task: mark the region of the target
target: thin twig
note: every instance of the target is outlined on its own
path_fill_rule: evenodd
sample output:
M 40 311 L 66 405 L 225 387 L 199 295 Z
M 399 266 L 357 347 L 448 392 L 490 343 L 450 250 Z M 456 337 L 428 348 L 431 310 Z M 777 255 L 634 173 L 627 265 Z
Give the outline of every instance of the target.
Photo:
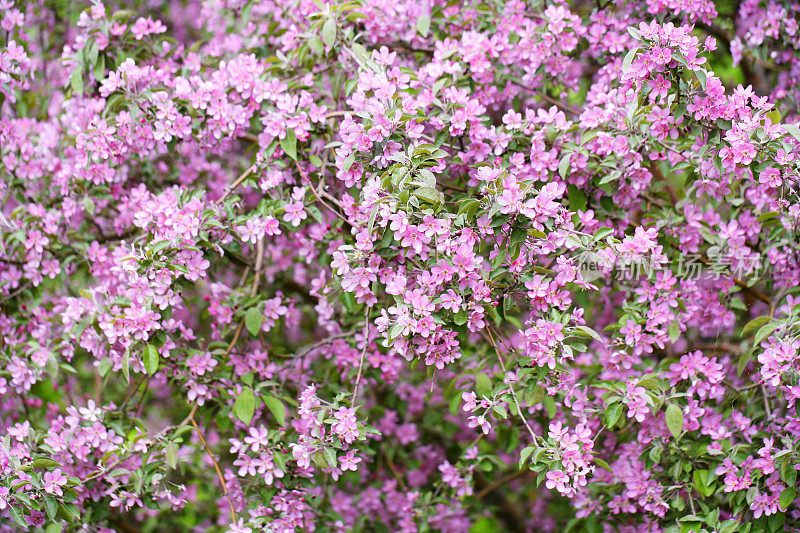
M 511 83 L 521 88 L 534 93 L 550 104 L 557 107 L 563 111 L 576 116 L 580 115 L 580 111 L 572 108 L 569 106 L 549 96 L 545 92 L 527 85 L 520 80 L 510 79 Z
M 254 279 L 250 291 L 250 296 L 255 296 L 260 282 L 261 272 L 263 264 L 264 250 L 263 236 L 258 242 L 256 248 L 256 263 L 254 269 Z M 239 322 L 235 331 L 234 336 L 225 352 L 224 356 L 225 360 L 230 355 L 238 341 L 244 328 L 245 322 L 243 317 Z
M 735 285 L 739 286 L 739 287 L 759 300 L 767 304 L 771 304 L 771 299 L 765 294 L 758 290 L 753 287 L 748 286 L 745 282 L 738 278 L 734 276 L 732 279 Z M 712 267 L 714 266 L 712 262 L 704 257 L 699 257 L 700 262 L 707 266 Z
M 788 286 L 783 286 L 771 301 L 770 304 L 769 317 L 772 318 L 778 305 L 785 295 L 788 290 Z
M 219 199 L 215 201 L 215 204 L 218 205 L 222 203 L 242 182 L 250 176 L 257 166 L 254 164 L 249 167 L 229 186 L 225 189 L 222 195 Z
M 316 199 L 320 203 L 325 207 L 332 212 L 339 218 L 349 225 L 352 226 L 349 220 L 346 218 L 335 209 L 330 206 L 321 198 L 316 189 L 311 182 L 307 174 L 302 169 L 299 164 L 299 162 L 295 161 L 295 165 L 303 180 L 308 185 Z M 323 190 L 323 194 L 326 194 Z
M 395 478 L 403 489 L 407 491 L 407 487 L 403 478 L 396 466 L 386 451 L 382 451 L 384 457 L 388 466 Z
M 342 117 L 343 117 L 349 114 L 353 114 L 355 112 L 351 111 L 343 111 L 339 110 L 341 111 L 333 111 L 326 113 L 325 118 L 326 120 L 331 118 Z
M 25 290 L 31 286 L 31 283 L 28 283 L 24 284 L 18 289 L 12 293 L 0 300 L 0 304 L 3 304 L 8 301 L 12 299 Z
M 357 397 L 364 364 L 365 356 L 369 346 L 369 312 L 367 307 L 367 311 L 365 314 L 365 321 L 363 333 L 364 339 L 364 346 L 361 352 L 358 370 L 354 387 L 353 395 L 351 399 L 351 407 L 354 405 Z
M 157 434 L 154 436 L 154 440 L 158 440 L 163 436 L 170 431 L 182 428 L 188 424 L 193 418 L 198 409 L 198 404 L 195 403 L 186 418 L 180 423 L 174 426 L 169 426 L 163 429 Z M 120 464 L 127 459 L 123 458 L 114 463 L 95 472 L 84 479 L 84 483 L 101 477 L 118 466 Z
M 193 416 L 190 417 L 190 422 L 195 429 L 206 451 L 213 463 L 222 486 L 223 492 L 226 497 L 230 507 L 231 521 L 233 523 L 237 521 L 237 518 L 233 502 L 228 491 L 226 482 L 214 455 L 207 443 Z
M 130 383 L 128 391 L 119 409 L 121 411 L 126 410 L 127 404 L 131 401 L 139 387 L 145 379 L 145 376 L 141 376 L 135 383 Z
M 483 488 L 476 496 L 477 500 L 482 500 L 490 493 L 502 486 L 520 477 L 524 476 L 531 471 L 527 469 L 522 470 L 518 470 L 495 481 Z
M 239 323 L 235 332 L 234 336 L 225 352 L 224 356 L 225 360 L 231 353 L 234 347 L 238 341 L 240 337 L 242 331 L 244 327 L 244 318 L 242 318 Z
M 773 318 L 778 305 L 785 295 L 788 289 L 786 286 L 781 288 L 775 296 L 770 302 L 769 317 Z M 766 386 L 762 383 L 760 387 L 762 393 L 767 420 L 772 419 L 772 409 L 770 403 Z
M 145 398 L 148 391 L 150 381 L 152 376 L 148 375 L 141 389 L 141 394 L 139 397 L 138 404 L 136 410 L 136 416 L 137 418 L 141 416 Z
M 97 405 L 101 405 L 103 386 L 102 388 L 103 378 L 99 372 L 95 374 L 94 393 L 94 398 Z
M 304 357 L 309 353 L 315 349 L 320 347 L 331 343 L 338 339 L 350 336 L 356 331 L 351 330 L 332 335 L 302 350 L 289 358 L 300 358 Z
M 260 281 L 263 264 L 264 255 L 264 238 L 263 236 L 257 241 L 256 252 L 256 258 L 254 270 L 254 279 L 251 287 L 250 296 L 254 296 L 257 292 Z
M 519 416 L 534 442 L 539 442 L 539 437 L 531 428 L 522 410 L 515 391 L 513 385 L 509 383 L 509 389 L 516 407 Z M 494 350 L 500 363 L 504 376 L 507 376 L 507 371 L 502 357 L 493 336 L 492 337 L 491 328 L 487 328 L 487 332 L 490 340 L 490 343 Z
M 772 411 L 769 400 L 766 388 L 764 384 L 761 384 L 760 388 L 763 396 L 764 404 L 766 415 L 767 420 L 772 419 Z

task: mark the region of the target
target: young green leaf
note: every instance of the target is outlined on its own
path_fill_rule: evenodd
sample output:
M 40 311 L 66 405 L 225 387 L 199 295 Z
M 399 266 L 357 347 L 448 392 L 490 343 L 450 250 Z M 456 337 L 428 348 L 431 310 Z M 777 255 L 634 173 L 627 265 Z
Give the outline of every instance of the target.
M 24 516 L 22 512 L 22 508 L 14 506 L 8 506 L 8 510 L 9 514 L 14 521 L 22 527 L 27 530 L 28 525 Z
M 256 337 L 261 329 L 264 319 L 264 314 L 256 307 L 252 307 L 245 312 L 245 325 L 248 331 L 252 336 Z
M 249 424 L 253 417 L 256 403 L 255 396 L 252 389 L 248 387 L 243 390 L 238 396 L 235 401 L 233 410 L 236 417 L 247 424 Z
M 264 395 L 263 398 L 265 404 L 274 417 L 279 426 L 284 426 L 286 421 L 286 409 L 283 403 L 278 399 L 270 395 Z
M 680 407 L 676 404 L 671 403 L 667 406 L 666 413 L 666 424 L 671 434 L 677 439 L 683 431 L 683 426 L 684 422 L 683 413 Z
M 529 446 L 522 449 L 520 453 L 519 468 L 521 469 L 535 449 L 533 446 Z
M 284 138 L 280 139 L 280 145 L 283 151 L 290 157 L 294 160 L 297 160 L 297 139 L 295 133 L 293 129 L 287 127 L 286 132 Z
M 335 42 L 337 34 L 337 29 L 335 20 L 329 18 L 324 22 L 321 32 L 321 38 L 323 43 L 329 48 L 333 46 Z
M 780 509 L 783 511 L 787 510 L 790 505 L 794 502 L 796 494 L 796 490 L 792 487 L 786 487 L 781 493 L 779 500 L 780 505 Z
M 44 506 L 46 513 L 50 520 L 56 520 L 56 517 L 58 509 L 58 505 L 54 498 L 50 496 L 44 496 L 43 501 L 44 499 Z
M 168 466 L 173 469 L 177 468 L 177 463 L 178 459 L 177 452 L 177 445 L 173 442 L 169 442 L 165 448 L 165 458 Z
M 143 361 L 146 373 L 149 375 L 154 375 L 158 369 L 159 365 L 159 352 L 157 348 L 148 343 L 145 348 L 143 354 Z
M 431 19 L 429 15 L 422 15 L 417 19 L 416 28 L 419 33 L 422 37 L 427 37 L 430 29 Z
M 766 323 L 770 322 L 771 318 L 768 316 L 761 316 L 752 320 L 746 324 L 743 328 L 741 333 L 742 337 L 746 336 L 753 331 L 758 329 Z

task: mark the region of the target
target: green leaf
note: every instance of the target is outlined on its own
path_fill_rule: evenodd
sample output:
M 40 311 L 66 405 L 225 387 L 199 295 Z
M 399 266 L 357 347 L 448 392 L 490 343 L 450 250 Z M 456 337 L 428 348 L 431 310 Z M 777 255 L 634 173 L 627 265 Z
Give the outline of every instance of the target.
M 754 345 L 760 344 L 763 340 L 777 329 L 783 322 L 776 321 L 767 324 L 761 327 L 755 336 L 754 341 Z
M 742 330 L 742 337 L 747 336 L 751 332 L 756 330 L 771 320 L 770 316 L 762 316 L 752 320 L 745 325 Z
M 389 333 L 389 339 L 392 340 L 399 336 L 402 332 L 405 327 L 402 323 L 398 323 L 394 325 L 393 325 Z
M 430 203 L 435 204 L 440 204 L 444 202 L 444 197 L 442 193 L 433 188 L 429 187 L 420 187 L 414 191 L 415 196 L 417 196 Z
M 80 512 L 78 509 L 76 504 L 72 503 L 62 503 L 61 507 L 64 512 L 69 518 L 70 521 L 75 521 L 80 519 Z
M 752 349 L 742 353 L 739 357 L 737 367 L 737 376 L 741 377 L 747 365 L 752 357 Z
M 273 461 L 276 466 L 281 470 L 286 471 L 286 465 L 285 458 L 283 454 L 276 451 L 273 455 Z
M 98 366 L 98 373 L 101 377 L 105 377 L 110 370 L 112 368 L 113 364 L 110 359 L 103 359 Z
M 329 48 L 333 46 L 335 42 L 337 34 L 337 29 L 335 20 L 329 18 L 324 22 L 321 32 L 321 38 L 324 44 Z
M 599 132 L 595 130 L 590 130 L 583 133 L 580 138 L 580 144 L 583 145 L 587 143 L 598 136 Z
M 336 454 L 333 448 L 325 447 L 323 450 L 323 454 L 327 463 L 333 467 L 335 467 L 338 463 Z
M 313 36 L 308 42 L 309 47 L 318 55 L 323 55 L 324 52 L 322 40 L 317 36 Z
M 252 307 L 246 311 L 245 316 L 245 324 L 247 329 L 253 337 L 257 336 L 260 330 L 264 320 L 264 316 L 260 309 L 256 307 Z
M 783 128 L 793 137 L 800 142 L 800 127 L 796 124 L 783 124 Z
M 252 389 L 248 387 L 241 392 L 236 399 L 233 410 L 235 415 L 242 421 L 249 424 L 253 417 L 255 409 L 255 397 Z
M 149 254 L 152 256 L 169 246 L 173 243 L 168 240 L 163 240 L 154 244 L 149 250 Z
M 735 296 L 731 298 L 730 304 L 730 308 L 732 309 L 736 309 L 744 311 L 747 311 L 747 307 L 742 300 L 737 296 Z
M 597 231 L 592 239 L 592 242 L 596 242 L 612 234 L 613 234 L 613 229 L 608 227 L 602 227 Z
M 531 446 L 523 448 L 520 453 L 519 468 L 521 469 L 528 459 L 535 448 Z
M 48 517 L 52 520 L 55 520 L 58 509 L 58 505 L 54 498 L 50 496 L 44 496 L 44 507 Z
M 357 59 L 361 61 L 361 62 L 365 62 L 369 58 L 369 54 L 364 46 L 359 43 L 352 43 L 351 48 Z
M 165 448 L 165 455 L 166 461 L 168 466 L 173 469 L 177 468 L 177 463 L 178 459 L 177 452 L 177 445 L 173 442 L 169 442 Z
M 145 348 L 143 355 L 143 361 L 146 372 L 150 375 L 154 375 L 158 369 L 159 365 L 159 352 L 155 347 L 148 343 Z
M 548 417 L 552 419 L 557 413 L 557 409 L 554 398 L 550 396 L 545 396 L 543 400 L 543 404 L 546 410 Z
M 781 511 L 786 511 L 788 508 L 794 501 L 796 494 L 796 490 L 792 487 L 788 487 L 782 491 L 779 499 Z
M 668 332 L 671 342 L 676 343 L 680 336 L 680 329 L 678 324 L 674 322 L 668 323 Z
M 599 185 L 603 185 L 611 182 L 617 180 L 621 176 L 621 172 L 619 170 L 615 170 L 608 173 L 602 177 L 598 184 Z
M 602 459 L 595 457 L 594 460 L 597 465 L 602 467 L 610 472 L 614 472 L 613 471 L 608 463 Z
M 54 460 L 49 458 L 41 457 L 42 458 L 37 458 L 33 460 L 32 465 L 33 468 L 47 468 L 60 467 L 61 464 Z
M 543 400 L 546 393 L 545 389 L 540 385 L 537 384 L 530 388 L 526 392 L 524 398 L 525 401 L 528 406 L 533 406 L 539 404 Z
M 323 223 L 323 219 L 321 211 L 314 205 L 310 205 L 306 207 L 306 212 L 308 212 L 317 222 L 321 224 Z
M 340 299 L 346 311 L 351 314 L 355 312 L 356 301 L 353 293 L 349 292 L 342 292 Z
M 513 245 L 519 243 L 525 242 L 528 236 L 526 228 L 522 228 L 518 227 L 519 228 L 514 228 L 512 232 L 510 237 L 510 241 L 509 245 Z
M 695 70 L 694 73 L 696 76 L 703 90 L 705 90 L 707 81 L 707 76 L 704 70 Z
M 122 367 L 123 376 L 126 378 L 126 382 L 130 383 L 130 350 L 126 349 L 123 356 Z
M 342 168 L 343 172 L 347 172 L 352 166 L 355 161 L 355 153 L 353 153 L 348 156 L 345 160 Z
M 279 426 L 284 426 L 286 421 L 286 409 L 283 403 L 279 399 L 269 395 L 264 395 L 263 398 L 265 404 L 274 417 Z
M 568 154 L 562 157 L 558 165 L 558 171 L 559 175 L 563 178 L 565 177 L 569 168 L 571 154 Z
M 14 495 L 15 498 L 25 506 L 29 508 L 35 508 L 39 506 L 33 502 L 27 495 L 18 490 L 19 488 L 24 487 L 25 483 L 21 484 L 15 484 L 13 488 L 17 491 Z
M 484 373 L 480 373 L 475 376 L 476 382 L 476 391 L 480 397 L 487 397 L 491 396 L 491 391 L 492 387 L 490 378 Z
M 667 405 L 666 414 L 666 424 L 671 434 L 677 439 L 683 431 L 683 426 L 684 422 L 683 415 L 681 408 L 676 404 L 671 404 Z
M 622 66 L 622 70 L 623 72 L 627 71 L 631 64 L 636 54 L 639 50 L 639 46 L 630 50 L 626 55 L 623 61 Z M 629 31 L 630 33 L 630 28 Z
M 22 527 L 27 529 L 28 525 L 24 517 L 20 507 L 8 506 L 8 511 L 13 520 Z
M 98 60 L 94 63 L 93 71 L 95 78 L 95 80 L 99 81 L 105 79 L 105 56 L 99 56 Z
M 709 470 L 694 470 L 693 475 L 693 479 L 695 488 L 701 495 L 706 496 L 710 496 L 713 492 L 713 487 L 709 483 Z
M 323 452 L 317 452 L 314 457 L 314 461 L 317 466 L 321 468 L 329 468 L 330 466 Z
M 747 503 L 752 504 L 753 500 L 754 502 L 755 497 L 759 495 L 759 491 L 757 486 L 752 486 L 747 490 L 746 495 L 746 499 Z
M 598 341 L 602 341 L 602 340 L 599 334 L 591 328 L 587 326 L 582 325 L 578 325 L 576 328 L 590 337 Z
M 70 84 L 72 88 L 74 94 L 79 95 L 84 95 L 83 64 L 78 64 L 72 72 L 70 79 Z
M 569 209 L 574 212 L 581 211 L 585 211 L 587 206 L 587 200 L 586 195 L 573 184 L 568 184 L 568 191 Z
M 605 412 L 605 416 L 606 426 L 612 429 L 619 419 L 622 413 L 623 409 L 623 405 L 620 403 L 615 403 L 608 408 Z
M 545 448 L 540 448 L 535 451 L 531 458 L 531 463 L 533 464 L 537 464 L 544 454 L 546 460 L 547 456 L 547 449 Z
M 416 24 L 416 28 L 419 33 L 422 37 L 427 37 L 430 29 L 431 19 L 429 15 L 421 15 L 417 20 Z
M 284 138 L 280 139 L 280 144 L 283 151 L 290 157 L 294 160 L 297 160 L 297 139 L 294 130 L 288 127 Z

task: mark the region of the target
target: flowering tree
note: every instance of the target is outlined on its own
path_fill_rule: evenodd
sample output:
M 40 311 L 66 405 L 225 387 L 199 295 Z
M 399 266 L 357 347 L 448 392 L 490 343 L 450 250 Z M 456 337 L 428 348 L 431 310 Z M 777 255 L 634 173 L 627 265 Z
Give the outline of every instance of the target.
M 800 466 L 800 209 L 799 186 L 800 4 L 793 0 L 444 1 L 160 0 L 91 3 L 46 0 L 0 1 L 0 531 L 37 527 L 48 531 L 540 531 L 764 532 L 800 529 L 796 474 Z

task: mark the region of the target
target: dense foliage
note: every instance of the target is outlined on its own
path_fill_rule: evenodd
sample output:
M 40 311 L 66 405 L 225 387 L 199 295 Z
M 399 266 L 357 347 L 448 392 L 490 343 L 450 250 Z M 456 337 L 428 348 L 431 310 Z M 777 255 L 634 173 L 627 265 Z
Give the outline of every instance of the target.
M 795 0 L 571 0 L 355 0 L 331 4 L 309 0 L 149 0 L 101 3 L 43 0 L 0 0 L 0 531 L 63 531 L 406 531 L 763 532 L 800 529 L 796 471 L 800 468 L 800 173 L 800 4 Z

